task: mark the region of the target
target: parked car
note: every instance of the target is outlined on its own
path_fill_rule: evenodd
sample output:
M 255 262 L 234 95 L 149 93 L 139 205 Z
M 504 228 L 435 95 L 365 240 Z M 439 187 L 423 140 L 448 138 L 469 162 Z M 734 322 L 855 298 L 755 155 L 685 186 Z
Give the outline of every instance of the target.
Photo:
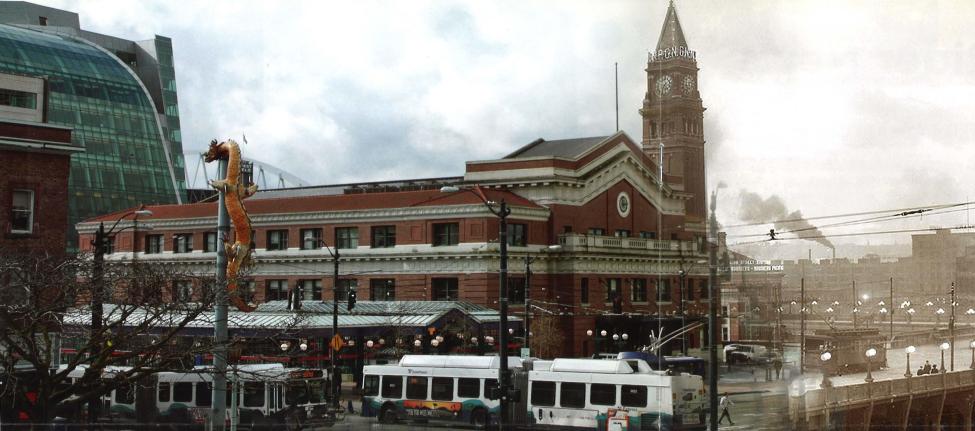
M 724 349 L 726 362 L 730 364 L 739 364 L 743 363 L 754 364 L 764 363 L 764 361 L 770 361 L 771 359 L 768 349 L 764 346 L 758 345 L 732 344 L 727 344 Z

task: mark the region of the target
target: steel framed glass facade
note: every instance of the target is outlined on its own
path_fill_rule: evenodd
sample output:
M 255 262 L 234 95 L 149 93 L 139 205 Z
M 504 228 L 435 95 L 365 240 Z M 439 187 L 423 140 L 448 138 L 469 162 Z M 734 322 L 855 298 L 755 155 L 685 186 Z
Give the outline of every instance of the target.
M 157 37 L 156 44 L 165 109 L 166 124 L 162 124 L 150 97 L 134 73 L 111 54 L 86 41 L 65 36 L 0 24 L 0 72 L 45 77 L 48 85 L 47 121 L 51 123 L 73 127 L 73 141 L 84 146 L 87 152 L 72 155 L 69 185 L 69 224 L 67 228 L 69 249 L 77 248 L 77 241 L 73 226 L 79 221 L 99 215 L 144 204 L 176 203 L 185 193 L 185 181 L 170 39 Z M 161 133 L 171 134 L 169 148 Z

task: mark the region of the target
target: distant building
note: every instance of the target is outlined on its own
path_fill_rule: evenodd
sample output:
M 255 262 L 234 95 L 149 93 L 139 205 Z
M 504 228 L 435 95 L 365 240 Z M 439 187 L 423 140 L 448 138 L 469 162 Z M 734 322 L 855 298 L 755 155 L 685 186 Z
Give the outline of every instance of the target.
M 84 153 L 84 148 L 72 141 L 71 128 L 44 123 L 44 79 L 0 73 L 0 158 L 2 165 L 0 172 L 0 253 L 61 253 L 66 247 L 64 230 L 68 220 L 68 180 L 72 155 Z
M 912 253 L 917 279 L 915 285 L 924 293 L 944 295 L 949 291 L 951 284 L 957 282 L 958 277 L 956 265 L 958 259 L 966 255 L 966 249 L 975 245 L 975 232 L 953 232 L 949 229 L 939 229 L 933 234 L 918 234 L 912 235 Z M 968 291 L 969 295 L 975 294 L 975 292 Z
M 48 123 L 71 128 L 73 144 L 86 148 L 86 152 L 73 154 L 69 181 L 68 243 L 70 250 L 77 247 L 73 225 L 84 219 L 144 203 L 153 204 L 181 203 L 185 198 L 185 177 L 171 40 L 161 35 L 146 41 L 132 41 L 82 30 L 76 13 L 19 1 L 0 2 L 0 72 L 44 78 L 43 88 L 35 94 L 45 94 L 48 102 L 40 112 Z

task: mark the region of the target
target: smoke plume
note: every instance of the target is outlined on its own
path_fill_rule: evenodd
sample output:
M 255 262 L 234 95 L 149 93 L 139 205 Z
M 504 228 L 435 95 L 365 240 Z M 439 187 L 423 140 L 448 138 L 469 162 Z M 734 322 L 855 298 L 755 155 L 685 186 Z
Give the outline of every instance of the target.
M 764 199 L 757 193 L 741 190 L 739 194 L 740 205 L 739 216 L 742 221 L 753 223 L 772 223 L 777 233 L 789 231 L 801 239 L 805 239 L 819 243 L 831 249 L 836 248 L 829 240 L 821 237 L 823 233 L 807 220 L 803 216 L 800 210 L 790 212 L 780 197 L 773 195 Z

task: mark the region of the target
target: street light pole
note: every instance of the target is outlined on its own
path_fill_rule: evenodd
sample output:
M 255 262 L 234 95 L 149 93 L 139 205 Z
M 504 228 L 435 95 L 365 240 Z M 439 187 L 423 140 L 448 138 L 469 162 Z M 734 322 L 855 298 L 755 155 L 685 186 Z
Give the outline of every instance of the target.
M 532 273 L 531 270 L 531 264 L 533 260 L 530 255 L 526 255 L 525 260 L 525 271 L 524 296 L 525 317 L 524 338 L 524 344 L 531 352 L 530 339 L 530 325 L 531 313 L 529 299 L 530 301 L 530 282 Z
M 214 312 L 214 368 L 212 394 L 211 431 L 223 431 L 225 427 L 226 395 L 226 386 L 228 323 L 228 298 L 226 274 L 228 263 L 228 257 L 224 247 L 217 247 L 217 255 L 215 273 L 215 282 L 216 286 Z M 223 188 L 218 193 L 218 207 L 217 227 L 218 237 L 228 241 L 230 229 L 229 213 L 226 207 L 226 192 Z M 218 160 L 218 178 L 226 177 L 228 166 L 228 159 L 224 157 Z
M 950 305 L 949 330 L 950 343 L 953 347 L 955 344 L 954 326 L 955 322 L 955 309 L 956 305 L 955 296 L 955 283 L 952 281 L 950 291 L 950 298 L 951 302 Z M 950 354 L 950 361 L 951 371 L 954 371 L 955 358 L 954 349 L 952 347 Z
M 333 258 L 333 307 L 332 332 L 334 340 L 338 335 L 338 294 L 339 260 L 340 256 L 338 247 L 336 245 L 334 253 L 329 250 Z M 336 361 L 338 357 L 338 349 L 331 347 L 332 343 L 330 343 L 330 360 L 331 374 L 330 372 L 331 386 L 330 391 L 333 411 L 338 411 L 339 407 L 340 387 L 341 383 L 337 380 L 336 369 Z
M 711 193 L 710 209 L 711 213 L 708 227 L 709 245 L 709 313 L 708 326 L 710 342 L 709 349 L 709 387 L 708 387 L 710 419 L 709 430 L 717 431 L 718 427 L 718 387 L 717 383 L 718 377 L 718 362 L 717 345 L 719 340 L 717 322 L 719 296 L 717 292 L 717 225 L 715 213 L 717 189 Z

